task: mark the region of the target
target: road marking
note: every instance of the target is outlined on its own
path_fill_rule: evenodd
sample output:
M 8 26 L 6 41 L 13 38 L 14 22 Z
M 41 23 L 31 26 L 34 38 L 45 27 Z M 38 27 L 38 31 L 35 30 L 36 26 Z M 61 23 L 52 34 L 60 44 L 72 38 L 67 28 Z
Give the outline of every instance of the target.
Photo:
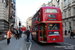
M 63 43 L 65 44 L 75 46 L 75 45 L 68 43 Z
M 25 46 L 26 50 L 27 50 L 26 43 L 25 41 Z
M 30 45 L 28 50 L 32 49 L 31 48 L 31 46 L 32 44 L 30 40 Z

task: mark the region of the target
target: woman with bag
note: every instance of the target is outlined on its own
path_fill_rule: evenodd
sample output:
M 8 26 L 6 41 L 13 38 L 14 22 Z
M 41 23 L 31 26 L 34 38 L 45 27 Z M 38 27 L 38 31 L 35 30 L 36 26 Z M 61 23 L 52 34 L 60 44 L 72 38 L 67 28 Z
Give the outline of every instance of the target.
M 10 40 L 12 33 L 10 30 L 10 29 L 6 32 L 7 38 L 6 36 L 7 40 L 7 43 L 9 46 Z

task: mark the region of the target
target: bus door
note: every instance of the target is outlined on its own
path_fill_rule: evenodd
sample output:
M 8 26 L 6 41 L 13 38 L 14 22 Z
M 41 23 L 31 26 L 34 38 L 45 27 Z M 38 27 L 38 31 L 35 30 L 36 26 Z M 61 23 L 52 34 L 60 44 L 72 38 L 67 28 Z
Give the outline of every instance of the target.
M 40 29 L 39 33 L 40 35 L 39 39 L 42 43 L 43 42 L 45 41 L 46 43 L 47 39 L 46 36 L 47 38 L 46 31 L 46 24 L 42 24 L 41 26 L 40 24 Z

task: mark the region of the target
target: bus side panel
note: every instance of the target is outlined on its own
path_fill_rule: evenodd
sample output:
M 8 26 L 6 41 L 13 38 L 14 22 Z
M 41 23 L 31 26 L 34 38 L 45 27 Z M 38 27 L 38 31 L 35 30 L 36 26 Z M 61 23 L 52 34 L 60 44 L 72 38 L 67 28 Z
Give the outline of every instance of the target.
M 63 42 L 63 30 L 62 23 L 60 23 L 61 32 L 60 30 L 62 42 Z

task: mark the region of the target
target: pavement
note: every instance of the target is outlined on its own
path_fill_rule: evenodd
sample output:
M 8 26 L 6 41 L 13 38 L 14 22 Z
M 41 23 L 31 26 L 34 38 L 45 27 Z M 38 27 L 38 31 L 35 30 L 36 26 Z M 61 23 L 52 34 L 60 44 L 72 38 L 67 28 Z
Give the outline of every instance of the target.
M 11 44 L 7 45 L 7 40 L 6 39 L 1 41 L 0 42 L 0 50 L 26 50 L 25 43 L 25 37 L 23 35 L 21 38 L 16 40 L 17 39 L 13 37 L 10 39 L 10 43 Z
M 64 37 L 70 37 L 70 34 L 65 35 L 64 33 L 63 36 Z
M 30 50 L 31 46 L 31 41 L 27 42 L 27 37 L 26 39 L 27 35 L 22 34 L 21 38 L 20 38 L 16 40 L 16 38 L 12 36 L 11 40 L 10 38 L 10 43 L 11 44 L 7 45 L 7 39 L 0 41 L 0 50 Z M 30 34 L 30 38 L 31 40 L 31 36 Z

